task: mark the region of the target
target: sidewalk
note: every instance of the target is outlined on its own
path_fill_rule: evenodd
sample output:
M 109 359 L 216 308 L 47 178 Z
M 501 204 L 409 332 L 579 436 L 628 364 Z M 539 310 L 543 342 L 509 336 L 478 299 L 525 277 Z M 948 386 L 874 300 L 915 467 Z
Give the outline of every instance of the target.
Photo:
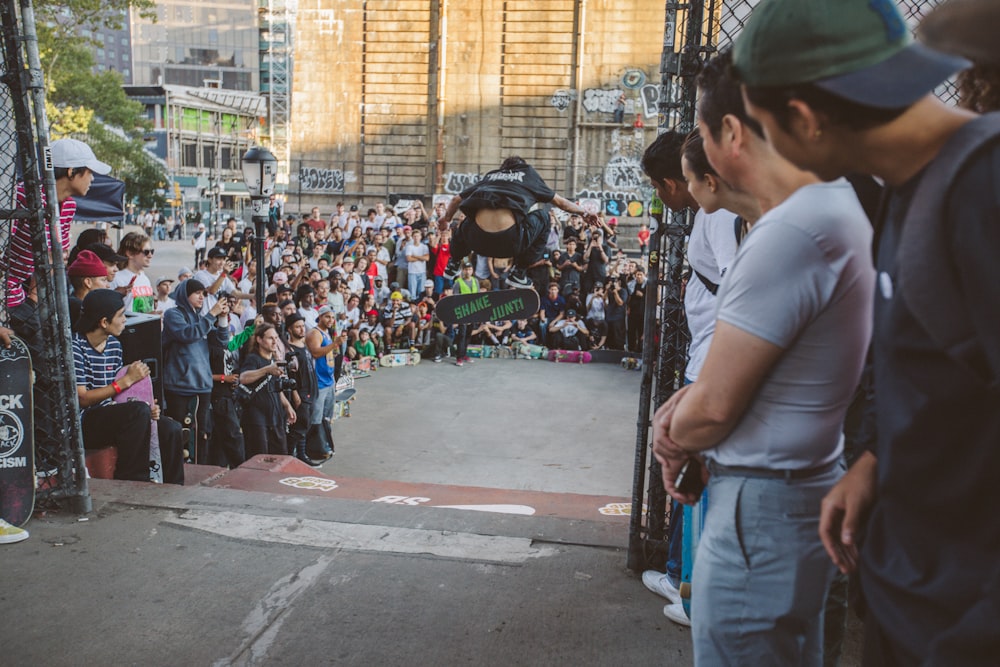
M 95 512 L 86 522 L 62 513 L 32 520 L 30 540 L 0 549 L 5 620 L 0 626 L 0 641 L 7 664 L 207 665 L 304 664 L 371 665 L 686 665 L 691 664 L 690 635 L 661 616 L 661 604 L 625 566 L 626 521 L 597 521 L 539 516 L 532 517 L 204 487 L 175 487 L 93 480 Z

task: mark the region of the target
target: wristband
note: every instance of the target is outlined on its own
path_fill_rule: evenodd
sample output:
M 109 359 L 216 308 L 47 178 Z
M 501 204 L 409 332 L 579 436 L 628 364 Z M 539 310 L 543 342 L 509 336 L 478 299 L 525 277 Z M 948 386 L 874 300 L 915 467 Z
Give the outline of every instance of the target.
M 111 385 L 116 395 L 122 393 L 123 390 L 121 386 L 118 384 L 116 380 L 112 381 Z

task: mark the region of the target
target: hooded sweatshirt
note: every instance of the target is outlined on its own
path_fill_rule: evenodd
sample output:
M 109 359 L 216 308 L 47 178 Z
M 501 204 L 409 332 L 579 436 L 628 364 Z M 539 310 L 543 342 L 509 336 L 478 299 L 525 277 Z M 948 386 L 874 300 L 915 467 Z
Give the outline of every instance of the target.
M 216 325 L 214 316 L 198 314 L 190 304 L 187 294 L 187 279 L 178 284 L 171 295 L 177 305 L 163 313 L 162 343 L 164 352 L 163 385 L 165 390 L 183 396 L 210 393 L 212 389 L 212 377 L 210 361 L 209 346 L 225 348 L 230 335 L 228 327 Z

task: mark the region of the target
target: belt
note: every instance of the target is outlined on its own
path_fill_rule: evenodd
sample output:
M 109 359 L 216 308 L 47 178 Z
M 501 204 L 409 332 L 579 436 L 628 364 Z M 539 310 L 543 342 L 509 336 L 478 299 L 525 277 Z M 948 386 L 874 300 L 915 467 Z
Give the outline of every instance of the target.
M 777 469 L 740 466 L 727 466 L 711 460 L 707 461 L 708 470 L 714 476 L 729 476 L 784 480 L 789 481 L 807 479 L 825 474 L 834 470 L 841 463 L 839 458 L 825 464 L 813 468 L 791 469 Z

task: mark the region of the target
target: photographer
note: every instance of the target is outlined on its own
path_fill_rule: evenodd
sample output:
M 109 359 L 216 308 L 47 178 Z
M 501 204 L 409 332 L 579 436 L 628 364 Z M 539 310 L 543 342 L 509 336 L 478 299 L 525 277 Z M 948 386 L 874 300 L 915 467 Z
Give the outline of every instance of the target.
M 565 350 L 585 350 L 589 348 L 589 331 L 583 322 L 578 321 L 575 310 L 567 309 L 565 318 L 551 325 L 550 331 L 553 341 L 553 348 Z
M 217 304 L 219 292 L 223 292 L 241 299 L 248 299 L 253 298 L 253 294 L 245 293 L 238 291 L 235 283 L 229 274 L 236 268 L 234 263 L 228 259 L 227 251 L 220 247 L 213 247 L 208 253 L 205 269 L 197 271 L 193 277 L 204 286 L 205 294 L 204 305 L 200 313 L 205 314 Z
M 205 286 L 194 278 L 179 282 L 172 295 L 176 305 L 165 312 L 163 318 L 162 344 L 164 357 L 163 384 L 166 415 L 183 424 L 187 414 L 193 416 L 191 426 L 195 433 L 195 450 L 188 455 L 195 463 L 204 464 L 208 462 L 208 442 L 210 435 L 209 413 L 213 384 L 209 347 L 225 348 L 229 339 L 228 316 L 229 299 L 219 299 L 206 313 L 202 314 L 206 293 Z
M 583 255 L 583 259 L 586 264 L 586 269 L 581 290 L 588 293 L 596 282 L 605 283 L 607 275 L 607 265 L 609 261 L 609 257 L 603 245 L 603 233 L 596 229 L 591 232 L 590 238 Z
M 607 289 L 605 313 L 605 319 L 607 326 L 607 345 L 608 349 L 621 350 L 625 349 L 626 339 L 626 303 L 628 299 L 628 292 L 620 277 L 616 275 L 609 278 Z
M 288 428 L 288 451 L 300 460 L 313 467 L 319 466 L 323 461 L 313 459 L 307 455 L 307 440 L 311 416 L 318 393 L 317 378 L 314 359 L 306 344 L 306 319 L 299 313 L 295 313 L 286 318 L 285 323 L 289 364 L 289 373 L 297 385 L 290 391 L 290 401 L 296 413 L 295 423 Z
M 283 455 L 287 454 L 286 426 L 295 424 L 296 412 L 284 395 L 284 391 L 292 388 L 293 382 L 288 379 L 285 366 L 276 364 L 274 356 L 279 340 L 279 334 L 273 325 L 265 322 L 256 328 L 251 341 L 251 348 L 240 368 L 240 394 L 243 407 L 241 422 L 244 435 L 246 455 L 248 459 L 258 454 L 268 454 Z

